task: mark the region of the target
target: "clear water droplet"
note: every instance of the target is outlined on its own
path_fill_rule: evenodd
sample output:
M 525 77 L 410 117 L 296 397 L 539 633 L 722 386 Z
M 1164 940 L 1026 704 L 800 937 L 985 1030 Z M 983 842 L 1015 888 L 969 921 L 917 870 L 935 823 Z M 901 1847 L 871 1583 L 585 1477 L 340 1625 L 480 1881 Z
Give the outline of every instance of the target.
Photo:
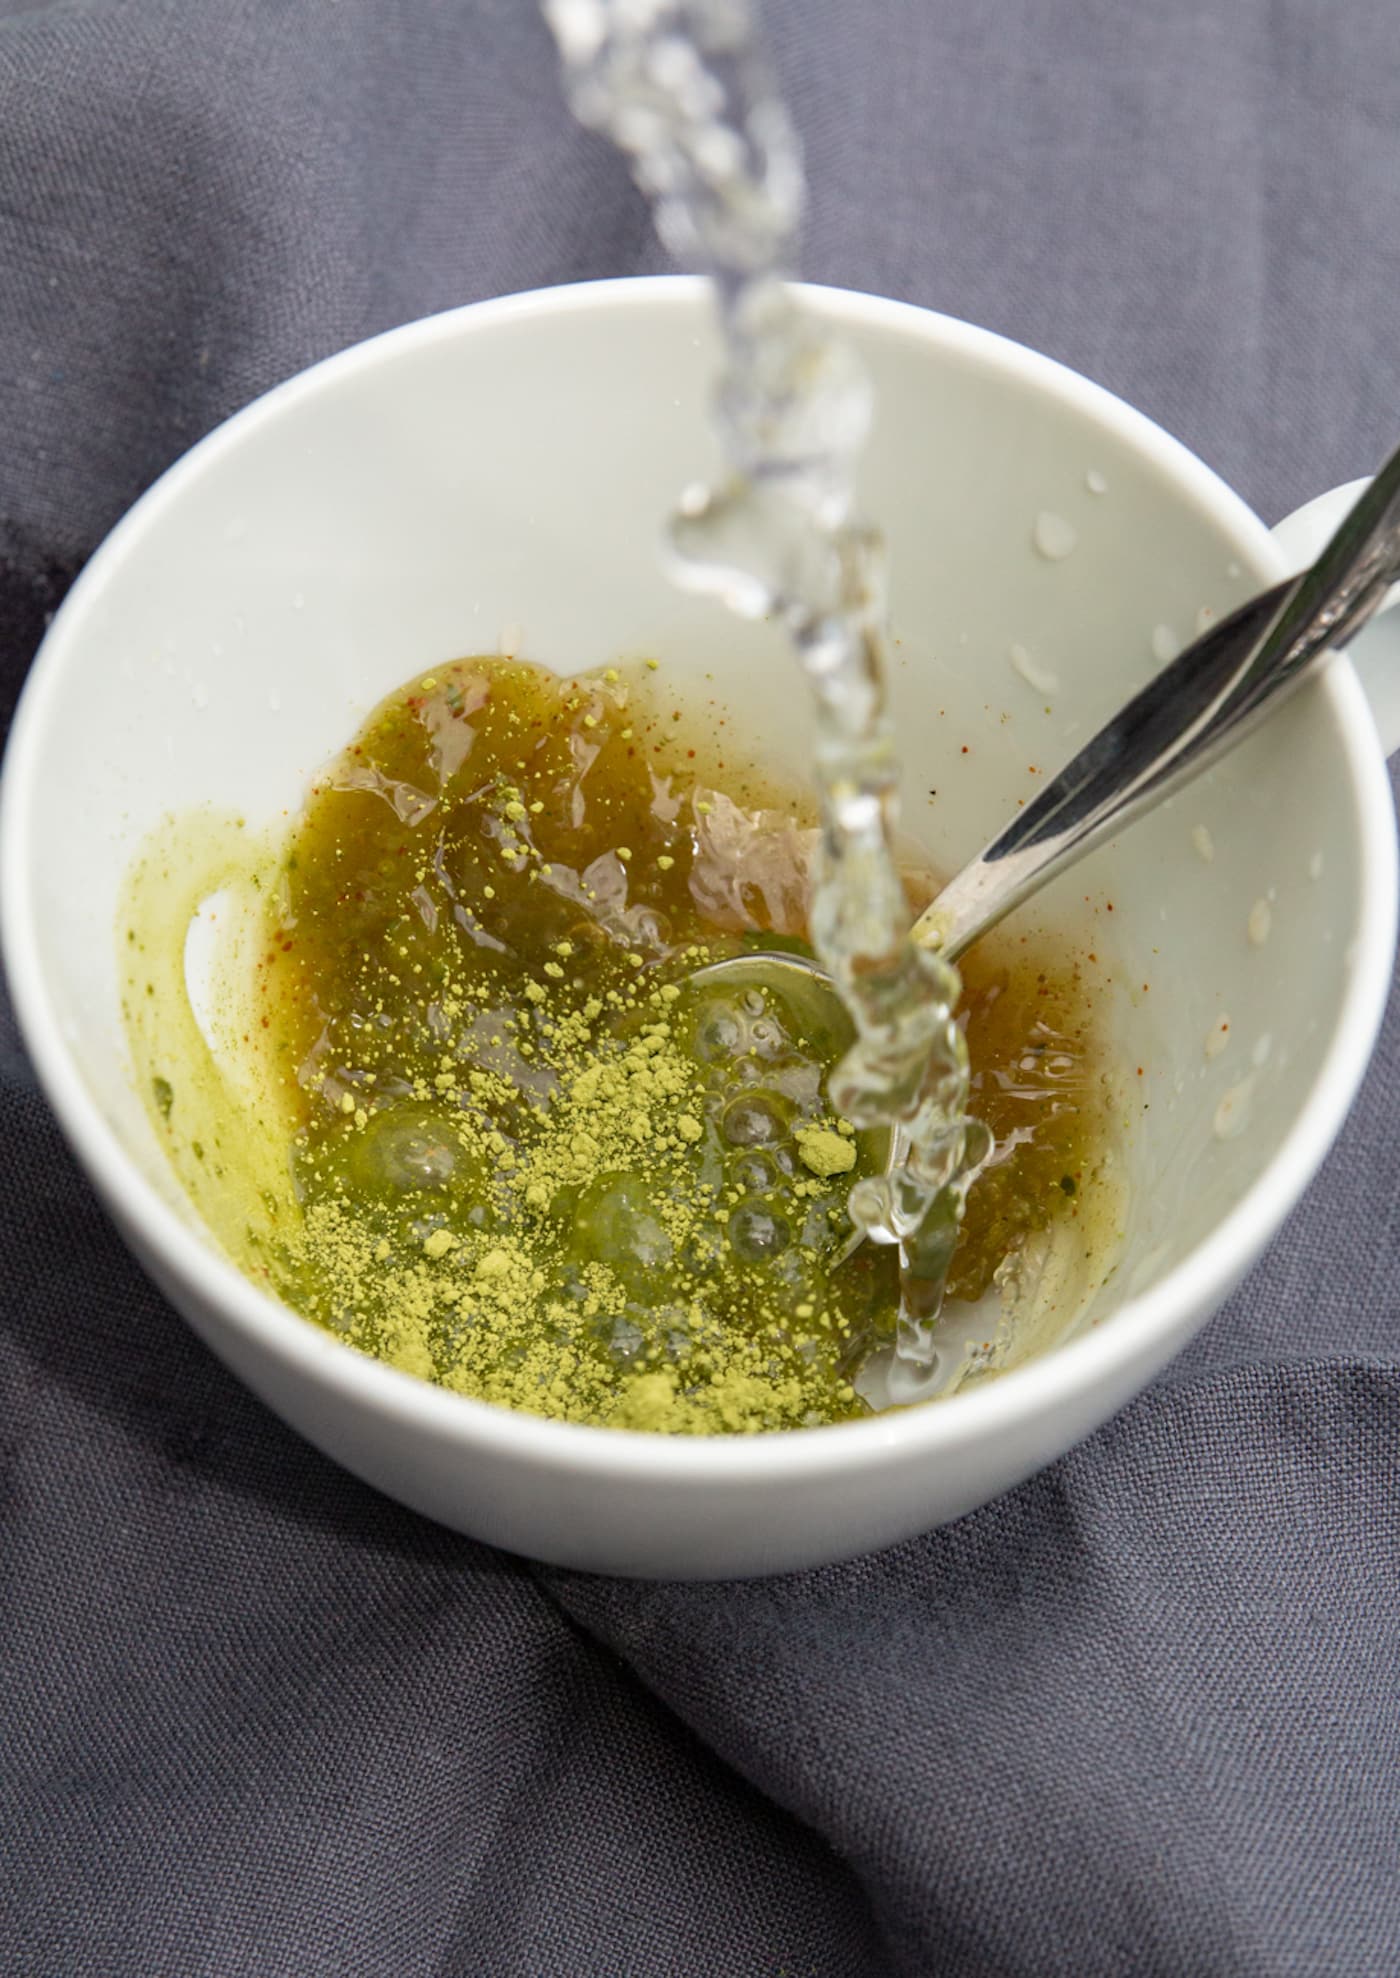
M 1051 510 L 1043 510 L 1038 513 L 1033 527 L 1032 538 L 1035 549 L 1046 560 L 1059 561 L 1069 556 L 1078 545 L 1078 531 L 1068 519 Z

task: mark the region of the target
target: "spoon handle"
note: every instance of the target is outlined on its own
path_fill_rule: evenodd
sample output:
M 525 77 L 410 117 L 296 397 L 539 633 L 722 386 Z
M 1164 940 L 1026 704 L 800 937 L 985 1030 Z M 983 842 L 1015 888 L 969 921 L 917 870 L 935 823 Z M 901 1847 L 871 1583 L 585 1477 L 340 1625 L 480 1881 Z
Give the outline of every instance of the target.
M 1233 747 L 1270 708 L 1305 679 L 1325 654 L 1342 649 L 1379 609 L 1400 571 L 1400 453 L 1396 449 L 1308 570 L 1256 596 L 1197 639 L 1116 714 L 1040 794 L 947 885 L 915 924 L 912 937 L 954 959 L 1022 900 L 1120 826 Z

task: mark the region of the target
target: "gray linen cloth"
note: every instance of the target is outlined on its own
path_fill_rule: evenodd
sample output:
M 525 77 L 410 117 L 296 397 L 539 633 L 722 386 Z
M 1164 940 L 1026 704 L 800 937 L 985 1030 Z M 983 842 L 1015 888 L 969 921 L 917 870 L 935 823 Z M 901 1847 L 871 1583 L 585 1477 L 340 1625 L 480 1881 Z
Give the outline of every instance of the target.
M 651 1978 L 652 1973 L 874 1978 L 879 1974 L 1383 1974 L 1400 1971 L 1400 1147 L 1400 1011 L 1393 1010 L 1361 1099 L 1319 1182 L 1249 1283 L 1150 1393 L 1053 1469 L 957 1526 L 843 1568 L 747 1586 L 636 1586 L 546 1572 L 443 1532 L 383 1501 L 303 1446 L 208 1357 L 130 1262 L 53 1129 L 6 1011 L 0 1011 L 0 1971 L 7 1978 Z M 47 615 L 105 530 L 161 469 L 221 416 L 311 359 L 400 320 L 498 291 L 664 265 L 617 161 L 561 114 L 550 47 L 526 0 L 0 0 L 0 695 L 7 719 Z M 1393 0 L 945 0 L 771 0 L 770 26 L 814 181 L 807 272 L 952 311 L 1045 349 L 1137 402 L 1215 464 L 1268 518 L 1373 465 L 1400 434 L 1400 28 Z

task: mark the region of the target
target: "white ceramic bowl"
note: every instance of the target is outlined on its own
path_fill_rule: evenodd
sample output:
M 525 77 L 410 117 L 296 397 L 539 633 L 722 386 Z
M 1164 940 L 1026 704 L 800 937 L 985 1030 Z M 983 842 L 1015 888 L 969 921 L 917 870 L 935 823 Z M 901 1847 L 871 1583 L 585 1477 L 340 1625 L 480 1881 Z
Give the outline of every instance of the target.
M 677 676 L 706 673 L 775 763 L 801 772 L 807 738 L 793 665 L 772 628 L 743 626 L 669 588 L 650 549 L 679 488 L 715 464 L 704 412 L 715 356 L 705 291 L 693 281 L 649 279 L 507 297 L 415 324 L 333 358 L 259 400 L 200 444 L 146 495 L 94 557 L 49 631 L 17 716 L 3 777 L 3 951 L 24 1035 L 57 1116 L 133 1250 L 207 1343 L 289 1422 L 362 1477 L 443 1522 L 544 1559 L 626 1574 L 724 1576 L 796 1567 L 870 1549 L 965 1512 L 1065 1449 L 1135 1392 L 1217 1307 L 1309 1182 L 1344 1116 L 1370 1052 L 1391 967 L 1396 911 L 1394 823 L 1381 748 L 1352 668 L 1338 664 L 1211 776 L 1060 882 L 1041 917 L 1097 926 L 1115 962 L 1116 1023 L 1131 1091 L 1124 1141 L 1134 1200 L 1122 1265 L 1073 1338 L 1029 1365 L 949 1402 L 862 1423 L 748 1439 L 683 1440 L 575 1427 L 495 1410 L 374 1364 L 262 1295 L 222 1257 L 171 1180 L 131 1086 L 120 1021 L 114 923 L 119 887 L 134 848 L 163 815 L 208 800 L 262 821 L 298 804 L 313 773 L 392 686 L 445 657 L 512 645 L 566 671 L 646 650 Z M 955 867 L 1155 664 L 1154 651 L 1285 567 L 1263 524 L 1198 461 L 1136 412 L 1047 360 L 969 327 L 891 302 L 813 289 L 809 303 L 861 348 L 876 379 L 879 423 L 864 468 L 864 501 L 892 545 L 896 706 L 907 776 L 906 824 L 944 869 Z M 1032 547 L 1042 511 L 1071 524 L 1078 547 L 1054 561 Z M 1038 692 L 1009 660 L 1013 644 L 1059 686 Z M 1215 1058 L 1202 1047 L 1225 1011 L 1232 1042 Z

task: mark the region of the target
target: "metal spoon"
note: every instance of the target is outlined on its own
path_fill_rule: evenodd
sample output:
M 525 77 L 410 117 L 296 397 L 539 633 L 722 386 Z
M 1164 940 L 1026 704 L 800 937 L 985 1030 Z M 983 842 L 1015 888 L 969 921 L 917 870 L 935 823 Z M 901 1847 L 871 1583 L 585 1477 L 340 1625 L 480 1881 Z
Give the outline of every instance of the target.
M 1154 806 L 1229 750 L 1318 667 L 1327 654 L 1342 650 L 1379 609 L 1400 573 L 1400 454 L 1396 449 L 1310 568 L 1256 596 L 1192 643 L 1116 714 L 1025 809 L 946 885 L 913 926 L 911 938 L 955 960 L 1001 919 L 1119 826 Z M 794 990 L 820 982 L 829 996 L 836 993 L 820 963 L 787 953 L 752 951 L 702 967 L 689 979 L 704 986 L 746 976 L 751 985 L 756 967 L 780 989 L 784 974 Z M 902 1158 L 901 1135 L 891 1134 L 890 1167 Z

